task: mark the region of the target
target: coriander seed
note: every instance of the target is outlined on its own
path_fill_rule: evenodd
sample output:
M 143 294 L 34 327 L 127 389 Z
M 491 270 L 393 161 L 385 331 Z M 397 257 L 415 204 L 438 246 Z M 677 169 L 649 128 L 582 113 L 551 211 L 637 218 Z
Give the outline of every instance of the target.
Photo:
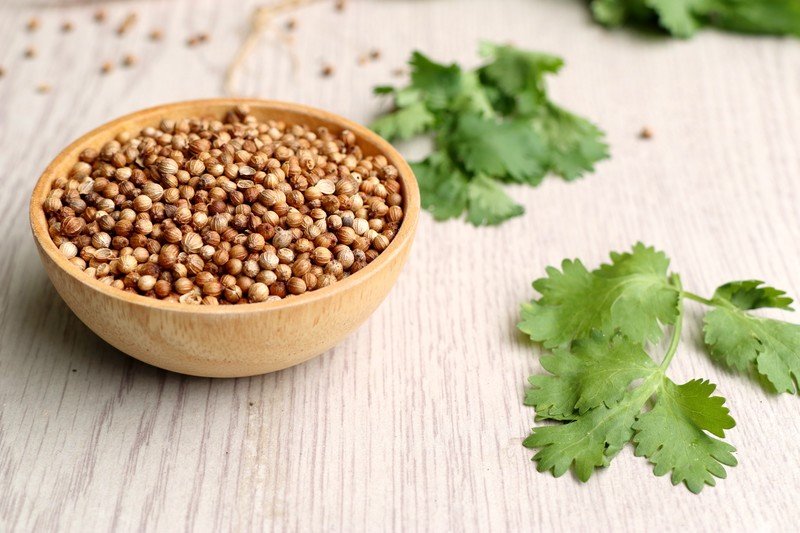
M 155 286 L 157 280 L 154 276 L 150 275 L 144 275 L 139 278 L 137 282 L 138 289 L 143 292 L 151 291 Z
M 60 253 L 79 269 L 112 288 L 172 302 L 197 305 L 226 305 L 280 300 L 324 288 L 364 268 L 389 246 L 402 222 L 402 189 L 397 170 L 382 156 L 364 156 L 352 131 L 334 134 L 325 129 L 271 121 L 261 122 L 242 107 L 234 109 L 223 119 L 165 119 L 138 132 L 121 132 L 98 149 L 85 148 L 65 175 L 56 177 L 42 208 L 48 220 L 50 234 Z
M 255 302 L 262 302 L 266 300 L 270 294 L 269 288 L 266 284 L 262 283 L 253 283 L 249 288 L 247 293 L 250 301 Z
M 296 277 L 292 277 L 289 281 L 287 285 L 288 289 L 291 294 L 296 295 L 302 294 L 306 292 L 307 286 L 304 280 L 300 278 Z
M 135 12 L 128 13 L 126 16 L 118 27 L 116 31 L 119 36 L 123 36 L 137 23 L 138 17 Z
M 60 244 L 59 250 L 63 256 L 67 258 L 67 259 L 71 259 L 77 256 L 78 252 L 78 247 L 73 243 L 68 241 Z

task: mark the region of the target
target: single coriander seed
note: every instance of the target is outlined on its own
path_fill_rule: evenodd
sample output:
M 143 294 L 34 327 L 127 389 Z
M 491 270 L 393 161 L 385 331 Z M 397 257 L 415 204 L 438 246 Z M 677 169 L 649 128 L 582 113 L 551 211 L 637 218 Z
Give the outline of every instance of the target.
M 138 62 L 138 57 L 132 54 L 127 54 L 123 57 L 122 64 L 125 67 L 130 67 L 135 66 Z
M 263 283 L 253 283 L 249 288 L 247 292 L 249 300 L 256 303 L 265 301 L 270 295 L 269 287 Z

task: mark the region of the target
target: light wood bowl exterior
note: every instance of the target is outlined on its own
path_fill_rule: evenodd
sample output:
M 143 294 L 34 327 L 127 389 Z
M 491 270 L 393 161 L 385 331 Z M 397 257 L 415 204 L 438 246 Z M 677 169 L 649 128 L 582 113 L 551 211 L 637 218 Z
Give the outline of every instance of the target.
M 328 350 L 360 326 L 384 299 L 395 282 L 408 256 L 416 229 L 420 203 L 417 182 L 408 164 L 390 144 L 365 127 L 330 113 L 301 105 L 274 101 L 231 99 L 211 99 L 164 105 L 127 115 L 104 125 L 79 138 L 57 156 L 40 177 L 33 191 L 30 206 L 30 219 L 34 238 L 47 274 L 58 292 L 73 312 L 94 332 L 119 350 L 154 366 L 190 375 L 214 377 L 240 377 L 276 371 L 301 363 Z M 388 248 L 366 267 L 355 274 L 324 288 L 280 301 L 228 306 L 196 306 L 163 301 L 112 288 L 86 275 L 63 257 L 49 236 L 42 205 L 56 176 L 66 175 L 83 148 L 98 148 L 122 131 L 135 133 L 147 126 L 155 126 L 164 118 L 221 116 L 237 104 L 247 104 L 258 119 L 273 119 L 315 127 L 324 126 L 335 132 L 348 129 L 354 132 L 366 154 L 382 154 L 398 168 L 404 189 L 404 219 L 396 236 Z

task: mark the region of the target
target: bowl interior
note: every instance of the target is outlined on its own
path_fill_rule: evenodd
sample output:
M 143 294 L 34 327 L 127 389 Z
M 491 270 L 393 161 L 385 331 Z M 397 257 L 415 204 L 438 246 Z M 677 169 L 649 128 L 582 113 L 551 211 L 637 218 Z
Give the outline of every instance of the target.
M 33 234 L 42 252 L 46 254 L 59 266 L 89 289 L 100 292 L 109 297 L 121 299 L 144 306 L 167 308 L 181 312 L 224 313 L 243 313 L 270 306 L 284 308 L 331 296 L 345 290 L 368 276 L 399 255 L 399 251 L 413 239 L 419 213 L 419 189 L 411 168 L 398 152 L 386 141 L 366 127 L 331 113 L 303 105 L 276 101 L 244 99 L 210 99 L 168 104 L 132 113 L 101 126 L 79 138 L 62 151 L 44 171 L 33 190 L 30 205 L 30 218 Z M 97 280 L 85 275 L 62 255 L 49 236 L 46 217 L 42 205 L 52 187 L 55 178 L 67 174 L 82 150 L 89 147 L 97 149 L 120 133 L 125 132 L 135 134 L 145 127 L 158 125 L 161 120 L 194 117 L 221 118 L 236 105 L 249 105 L 251 114 L 260 120 L 277 120 L 292 124 L 303 124 L 312 128 L 325 127 L 336 134 L 347 128 L 354 132 L 365 155 L 383 155 L 398 169 L 403 189 L 403 206 L 404 218 L 397 234 L 388 247 L 376 259 L 361 270 L 329 286 L 278 301 L 229 306 L 195 306 L 160 300 L 112 288 Z

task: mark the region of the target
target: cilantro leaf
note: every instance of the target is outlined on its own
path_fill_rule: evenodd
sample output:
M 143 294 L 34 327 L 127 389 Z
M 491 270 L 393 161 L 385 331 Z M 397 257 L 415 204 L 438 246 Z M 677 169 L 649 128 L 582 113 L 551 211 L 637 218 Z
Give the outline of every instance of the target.
M 404 107 L 402 107 L 391 113 L 383 116 L 376 120 L 372 125 L 372 129 L 382 136 L 388 138 L 393 138 L 405 140 L 422 133 L 428 131 L 433 124 L 435 119 L 434 115 L 430 112 L 423 102 L 419 101 Z
M 487 62 L 476 69 L 466 70 L 455 64 L 440 64 L 416 51 L 411 58 L 411 83 L 403 88 L 377 87 L 374 93 L 391 96 L 395 110 L 377 119 L 371 127 L 388 139 L 406 139 L 423 134 L 431 134 L 435 145 L 432 152 L 440 162 L 424 160 L 413 166 L 418 170 L 424 205 L 438 220 L 463 216 L 474 225 L 497 224 L 523 213 L 523 208 L 515 203 L 500 188 L 501 183 L 520 183 L 537 186 L 549 171 L 570 181 L 593 169 L 596 162 L 609 156 L 601 131 L 590 122 L 559 107 L 549 99 L 545 79 L 546 75 L 556 73 L 564 64 L 560 58 L 551 55 L 521 50 L 510 46 L 483 44 L 481 51 Z
M 627 17 L 626 7 L 623 0 L 595 0 L 591 2 L 591 9 L 595 20 L 604 25 L 613 27 L 622 25 L 625 21 Z
M 421 162 L 412 164 L 412 168 L 419 183 L 422 207 L 429 210 L 436 220 L 444 220 L 461 216 L 468 206 L 467 193 L 468 182 L 465 176 L 451 165 L 447 159 L 440 152 L 435 152 Z
M 443 220 L 460 216 L 466 211 L 468 221 L 475 225 L 495 224 L 523 213 L 524 209 L 513 201 L 494 181 L 483 176 L 477 176 L 470 180 L 458 169 L 445 153 L 437 151 L 421 162 L 411 164 L 419 183 L 422 205 L 431 212 L 436 220 Z
M 411 70 L 411 86 L 419 91 L 430 109 L 437 109 L 446 108 L 449 102 L 460 90 L 462 71 L 457 64 L 445 65 L 434 62 L 419 51 L 415 51 L 409 63 Z
M 590 4 L 593 16 L 598 22 L 607 26 L 619 26 L 625 24 L 650 27 L 665 31 L 676 37 L 683 38 L 691 37 L 697 30 L 705 26 L 712 26 L 731 31 L 755 34 L 790 35 L 800 36 L 800 4 L 795 0 L 601 0 L 593 0 Z
M 543 150 L 539 136 L 527 125 L 517 122 L 498 122 L 475 115 L 469 114 L 460 117 L 450 142 L 453 148 L 468 171 L 476 175 L 483 175 L 536 185 L 542 180 L 545 170 L 542 164 Z
M 603 140 L 603 132 L 589 121 L 554 105 L 548 105 L 538 124 L 539 131 L 547 146 L 548 166 L 554 173 L 569 181 L 579 178 L 586 172 L 593 171 L 595 162 L 608 158 L 608 146 Z
M 798 392 L 797 385 L 800 380 L 800 325 L 772 319 L 756 317 L 731 305 L 717 307 L 705 315 L 704 323 L 705 341 L 713 358 L 743 372 L 752 366 L 774 386 L 776 390 L 792 393 Z
M 542 359 L 542 364 L 552 375 L 531 377 L 534 390 L 529 391 L 526 402 L 535 406 L 540 415 L 562 421 L 560 424 L 536 427 L 523 443 L 526 447 L 539 449 L 533 458 L 539 471 L 551 471 L 557 478 L 573 466 L 578 479 L 587 482 L 596 468 L 607 466 L 627 442 L 634 442 L 637 456 L 645 456 L 655 465 L 654 473 L 659 476 L 671 471 L 673 484 L 684 482 L 689 490 L 698 493 L 705 484 L 714 485 L 714 477 L 725 477 L 724 465 L 735 466 L 734 447 L 707 434 L 724 437 L 724 431 L 735 426 L 722 397 L 712 397 L 715 386 L 704 380 L 693 380 L 679 387 L 664 376 L 662 368 L 655 365 L 640 345 L 618 335 L 610 339 L 594 334 L 591 339 L 575 342 L 570 350 L 560 350 Z M 653 409 L 644 410 L 653 397 Z
M 651 8 L 657 13 L 661 25 L 674 36 L 684 38 L 692 36 L 700 26 L 701 22 L 697 17 L 710 11 L 716 4 L 716 0 L 646 0 L 646 5 Z
M 585 340 L 575 342 L 570 350 L 562 349 L 541 358 L 540 363 L 551 375 L 531 376 L 529 380 L 532 387 L 527 392 L 524 404 L 535 407 L 538 416 L 546 419 L 563 420 L 573 419 L 589 410 L 603 405 L 611 407 L 620 401 L 632 381 L 649 376 L 655 370 L 655 364 L 640 345 L 634 344 L 620 336 L 615 336 L 610 342 L 602 335 L 596 332 Z
M 474 225 L 493 225 L 524 213 L 524 208 L 513 201 L 500 187 L 496 182 L 485 176 L 479 175 L 470 181 L 467 186 L 468 213 L 467 220 Z
M 709 22 L 721 28 L 744 33 L 757 34 L 791 35 L 800 36 L 800 2 L 793 0 L 762 0 L 755 2 L 748 0 L 718 0 L 715 10 L 709 13 Z
M 511 108 L 505 110 L 507 115 L 516 112 L 526 115 L 536 111 L 544 104 L 548 102 L 544 75 L 557 73 L 563 67 L 563 59 L 547 54 L 522 50 L 506 45 L 498 45 L 484 42 L 481 47 L 481 54 L 492 61 L 478 70 L 479 75 L 485 85 L 497 88 L 512 104 Z
M 632 427 L 645 400 L 629 394 L 625 399 L 610 407 L 603 405 L 590 411 L 574 420 L 564 424 L 537 427 L 523 442 L 524 447 L 540 449 L 532 459 L 537 462 L 537 470 L 541 472 L 551 471 L 555 477 L 559 477 L 565 473 L 574 465 L 576 475 L 582 481 L 588 481 L 596 468 L 608 466 L 611 460 L 633 436 Z
M 717 387 L 705 380 L 695 379 L 678 386 L 665 375 L 681 344 L 685 299 L 710 307 L 704 318 L 704 342 L 712 357 L 737 370 L 756 370 L 765 386 L 781 392 L 800 393 L 800 325 L 751 314 L 757 308 L 791 310 L 792 299 L 783 291 L 754 280 L 733 281 L 719 286 L 710 300 L 684 289 L 679 274 L 669 272 L 670 261 L 665 254 L 638 242 L 629 253 L 610 253 L 611 261 L 590 272 L 580 260 L 564 260 L 560 269 L 547 267 L 547 276 L 533 282 L 541 297 L 522 305 L 519 329 L 551 351 L 539 360 L 547 374 L 531 376 L 524 403 L 536 409 L 537 420 L 549 420 L 551 425 L 535 427 L 522 444 L 538 450 L 533 458 L 539 471 L 551 471 L 557 477 L 572 468 L 580 480 L 586 481 L 597 468 L 607 466 L 627 441 L 634 444 L 635 454 L 650 459 L 655 476 L 670 473 L 674 485 L 682 483 L 695 494 L 726 476 L 726 466 L 736 466 L 735 449 L 722 440 L 735 423 L 722 397 L 712 395 Z M 671 338 L 659 365 L 648 352 L 671 324 Z
M 705 485 L 715 486 L 715 478 L 726 478 L 726 473 L 723 465 L 734 466 L 738 463 L 733 455 L 735 447 L 709 436 L 706 431 L 723 438 L 725 430 L 734 427 L 735 423 L 724 406 L 724 398 L 711 396 L 716 386 L 704 380 L 693 380 L 679 386 L 665 377 L 653 409 L 639 416 L 634 426 L 635 455 L 647 457 L 654 465 L 654 474 L 660 476 L 670 472 L 673 486 L 683 482 L 692 493 L 699 493 Z
M 757 280 L 745 280 L 741 281 L 730 282 L 719 287 L 715 291 L 714 298 L 719 299 L 723 299 L 733 304 L 737 307 L 744 310 L 749 310 L 759 308 L 776 308 L 792 311 L 791 304 L 793 300 L 787 296 L 785 292 L 768 286 L 762 286 L 764 282 Z
M 543 296 L 522 306 L 522 320 L 517 327 L 536 341 L 549 348 L 567 344 L 576 339 L 588 336 L 594 329 L 609 335 L 618 330 L 636 342 L 657 341 L 662 335 L 661 324 L 672 324 L 678 313 L 679 291 L 671 284 L 667 274 L 669 261 L 663 253 L 638 243 L 630 253 L 611 254 L 612 262 L 590 272 L 579 260 L 563 262 L 561 271 L 551 267 L 547 268 L 548 277 L 536 280 L 532 286 Z

